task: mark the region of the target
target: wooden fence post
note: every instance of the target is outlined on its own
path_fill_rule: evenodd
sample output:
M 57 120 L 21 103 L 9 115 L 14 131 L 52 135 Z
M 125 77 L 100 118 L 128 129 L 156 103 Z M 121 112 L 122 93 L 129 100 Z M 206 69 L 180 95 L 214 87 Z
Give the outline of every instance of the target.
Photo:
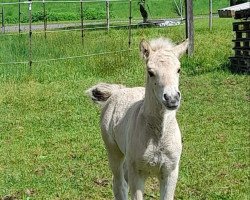
M 193 16 L 193 1 L 191 0 L 185 0 L 186 19 L 186 38 L 190 38 L 189 39 L 188 56 L 191 56 L 193 54 L 194 48 L 194 33 Z

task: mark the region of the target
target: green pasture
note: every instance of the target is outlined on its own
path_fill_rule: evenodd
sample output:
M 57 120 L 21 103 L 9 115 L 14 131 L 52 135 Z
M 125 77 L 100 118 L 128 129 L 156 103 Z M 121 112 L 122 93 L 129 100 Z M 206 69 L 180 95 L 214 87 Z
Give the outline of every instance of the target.
M 48 21 L 80 21 L 80 3 L 46 3 L 46 10 Z M 165 18 L 178 17 L 177 10 L 175 5 L 174 0 L 146 0 L 147 5 L 146 8 L 149 15 L 149 19 L 160 19 Z M 83 12 L 84 20 L 101 20 L 105 23 L 106 15 L 106 4 L 103 0 L 103 2 L 90 2 L 83 3 Z M 129 1 L 124 1 L 120 2 L 110 2 L 110 15 L 111 23 L 113 19 L 114 20 L 128 20 L 129 14 Z M 18 5 L 4 5 L 5 23 L 18 23 Z M 194 10 L 194 15 L 207 15 L 209 12 L 209 0 L 193 0 Z M 33 22 L 38 22 L 43 20 L 43 5 L 41 0 L 40 3 L 33 3 L 32 8 L 32 18 Z M 217 13 L 217 9 L 229 6 L 229 0 L 213 0 L 213 12 Z M 28 9 L 28 4 L 21 4 L 21 22 L 26 24 L 29 20 Z M 138 0 L 132 2 L 132 14 L 133 20 L 138 19 L 142 19 L 139 9 Z M 2 0 L 2 3 L 17 2 L 19 0 Z M 179 4 L 180 0 L 175 0 Z M 183 3 L 184 6 L 184 0 Z
M 0 65 L 0 198 L 7 199 L 75 199 L 94 200 L 113 199 L 112 190 L 112 176 L 109 168 L 105 149 L 101 138 L 99 124 L 100 109 L 84 95 L 84 91 L 92 85 L 101 81 L 124 84 L 128 86 L 143 86 L 145 79 L 144 64 L 139 57 L 138 44 L 142 38 L 147 39 L 162 36 L 172 38 L 176 43 L 184 39 L 185 25 L 166 28 L 132 29 L 132 46 L 130 51 L 71 59 L 52 61 L 47 59 L 59 58 L 124 50 L 128 50 L 128 30 L 124 29 L 105 31 L 85 31 L 84 46 L 81 42 L 81 32 L 75 32 L 48 33 L 46 41 L 42 33 L 34 33 L 32 42 L 33 58 L 34 62 L 31 69 L 25 64 L 16 64 Z M 182 105 L 178 113 L 178 119 L 183 139 L 183 153 L 181 159 L 180 173 L 176 191 L 176 200 L 248 200 L 250 195 L 249 172 L 249 76 L 234 73 L 229 70 L 228 56 L 232 55 L 232 19 L 214 19 L 213 31 L 209 32 L 207 19 L 196 19 L 195 24 L 195 53 L 193 57 L 189 58 L 185 56 L 181 59 L 182 65 L 182 72 L 180 82 L 180 89 L 182 93 Z M 27 61 L 29 56 L 28 49 L 28 35 L 20 35 L 8 36 L 0 35 L 0 63 L 11 62 Z M 156 179 L 149 179 L 147 183 L 145 199 L 159 199 L 158 184 Z

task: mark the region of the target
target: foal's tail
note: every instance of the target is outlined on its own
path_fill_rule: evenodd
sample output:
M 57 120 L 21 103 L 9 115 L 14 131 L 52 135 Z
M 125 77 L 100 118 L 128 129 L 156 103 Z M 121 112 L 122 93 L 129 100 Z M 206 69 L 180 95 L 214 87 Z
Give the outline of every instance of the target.
M 86 89 L 86 94 L 95 102 L 103 106 L 108 99 L 112 94 L 115 91 L 123 88 L 126 86 L 116 84 L 100 83 L 98 84 L 93 86 L 87 90 Z

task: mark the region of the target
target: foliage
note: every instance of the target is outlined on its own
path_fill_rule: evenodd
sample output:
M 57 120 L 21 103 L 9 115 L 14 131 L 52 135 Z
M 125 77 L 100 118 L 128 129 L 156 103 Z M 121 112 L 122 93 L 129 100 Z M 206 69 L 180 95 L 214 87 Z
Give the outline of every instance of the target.
M 89 20 L 96 20 L 105 19 L 106 17 L 106 11 L 103 9 L 91 8 L 87 8 L 89 9 L 85 9 L 83 13 L 84 13 L 84 19 Z M 111 15 L 112 17 L 112 14 Z

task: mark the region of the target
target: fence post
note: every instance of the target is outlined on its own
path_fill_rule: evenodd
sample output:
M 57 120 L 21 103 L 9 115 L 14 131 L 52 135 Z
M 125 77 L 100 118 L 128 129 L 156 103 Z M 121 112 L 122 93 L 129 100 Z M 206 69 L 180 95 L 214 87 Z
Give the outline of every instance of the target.
M 2 5 L 2 32 L 5 33 L 5 29 L 4 18 L 4 7 Z
M 29 65 L 31 71 L 32 61 L 32 0 L 29 0 L 28 8 L 29 12 Z
M 212 13 L 213 15 L 212 10 L 212 0 L 209 0 L 209 30 L 212 31 L 212 16 L 213 18 Z
M 191 0 L 185 0 L 186 20 L 186 38 L 189 38 L 188 55 L 189 56 L 191 56 L 193 54 L 194 48 L 194 32 L 193 15 L 193 1 Z
M 47 28 L 47 18 L 46 9 L 45 0 L 43 0 L 43 11 L 44 25 L 44 36 L 46 40 L 47 36 L 47 32 L 46 34 Z
M 18 30 L 20 35 L 21 29 L 21 5 L 20 0 L 18 2 L 18 25 L 19 29 Z
M 132 14 L 132 2 L 133 1 L 129 0 L 129 28 L 128 26 L 129 30 L 129 39 L 128 43 L 129 45 L 129 49 L 131 46 L 131 28 Z
M 80 12 L 81 20 L 81 33 L 82 45 L 84 45 L 84 31 L 83 16 L 83 0 L 80 0 L 80 10 L 81 14 Z
M 107 25 L 107 29 L 109 32 L 110 24 L 110 15 L 109 4 L 110 6 L 109 0 L 106 0 L 106 17 L 107 23 L 106 21 Z

